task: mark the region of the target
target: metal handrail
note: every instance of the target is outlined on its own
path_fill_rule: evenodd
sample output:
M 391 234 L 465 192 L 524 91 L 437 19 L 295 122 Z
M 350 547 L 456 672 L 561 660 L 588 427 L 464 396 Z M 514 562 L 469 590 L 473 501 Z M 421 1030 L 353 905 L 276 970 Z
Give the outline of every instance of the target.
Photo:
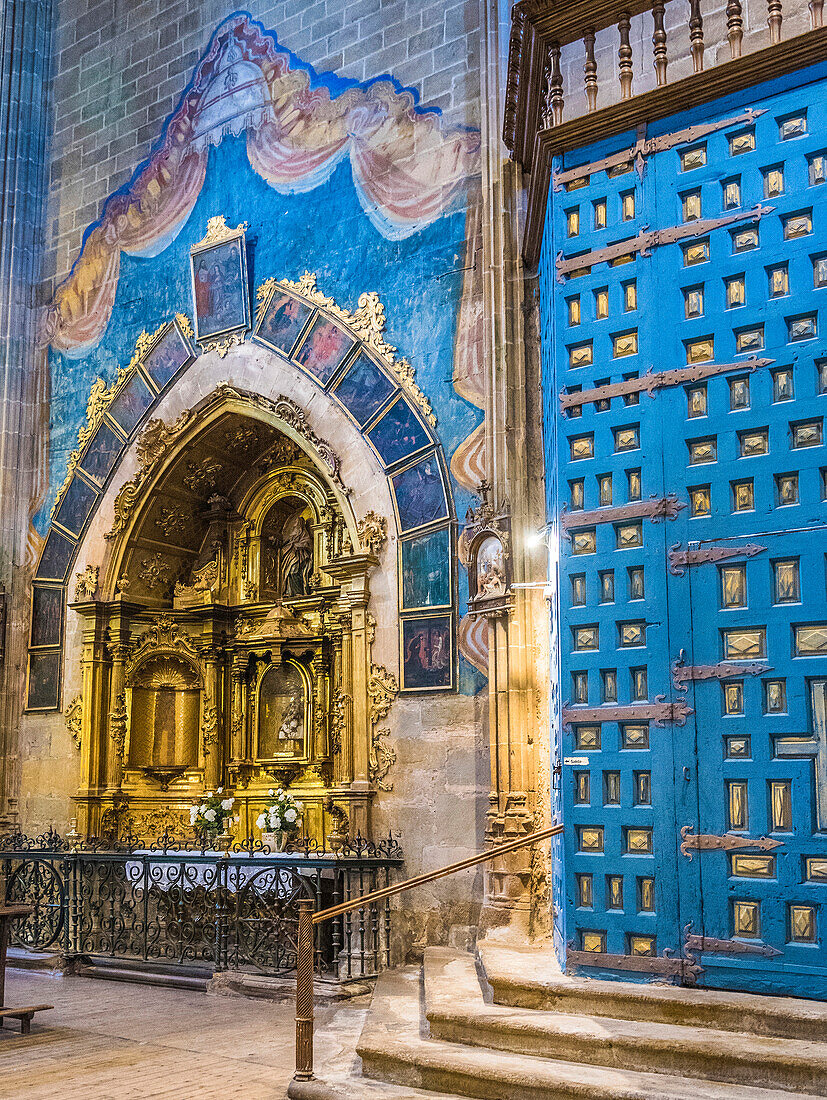
M 315 913 L 312 899 L 298 900 L 299 916 L 297 943 L 296 1038 L 296 1065 L 294 1080 L 309 1080 L 313 1078 L 314 983 L 314 926 L 413 888 L 542 841 L 564 832 L 563 824 L 552 826 L 492 847 L 467 858 Z

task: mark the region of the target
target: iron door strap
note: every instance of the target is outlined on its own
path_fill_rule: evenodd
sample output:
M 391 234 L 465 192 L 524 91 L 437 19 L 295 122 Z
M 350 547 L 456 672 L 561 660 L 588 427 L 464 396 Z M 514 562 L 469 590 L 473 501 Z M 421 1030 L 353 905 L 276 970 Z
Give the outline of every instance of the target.
M 641 229 L 636 237 L 616 242 L 604 248 L 566 258 L 562 252 L 558 253 L 556 263 L 557 281 L 562 283 L 567 275 L 573 272 L 635 253 L 642 257 L 648 256 L 653 248 L 703 236 L 716 229 L 742 221 L 759 221 L 761 217 L 774 211 L 775 207 L 758 203 L 749 210 L 715 218 L 698 220 L 684 225 L 673 226 L 658 230 Z
M 765 109 L 748 109 L 741 114 L 709 123 L 691 126 L 681 130 L 661 135 L 647 140 L 643 136 L 644 131 L 639 133 L 638 139 L 634 146 L 598 160 L 553 174 L 554 191 L 559 191 L 567 183 L 582 179 L 594 173 L 627 164 L 634 164 L 642 179 L 646 157 L 686 144 L 690 144 L 712 133 L 737 125 L 750 123 L 760 116 L 766 113 Z
M 764 851 L 769 851 L 784 845 L 784 841 L 779 841 L 769 837 L 760 837 L 756 838 L 727 833 L 722 835 L 706 834 L 694 834 L 694 825 L 684 825 L 681 829 L 681 835 L 682 841 L 680 847 L 681 854 L 692 860 L 692 851 L 726 851 L 755 848 Z
M 774 359 L 752 357 L 739 362 L 708 363 L 655 372 L 650 370 L 640 377 L 575 392 L 560 392 L 559 397 L 561 410 L 580 407 L 587 404 L 647 392 L 652 399 L 658 389 L 693 383 L 732 371 L 751 372 L 772 364 Z
M 669 550 L 669 572 L 676 576 L 683 576 L 687 568 L 692 566 L 711 563 L 716 563 L 739 557 L 745 557 L 749 558 L 766 551 L 766 546 L 754 543 L 748 543 L 738 547 L 725 547 L 715 546 L 692 550 L 683 550 L 680 543 L 676 543 Z

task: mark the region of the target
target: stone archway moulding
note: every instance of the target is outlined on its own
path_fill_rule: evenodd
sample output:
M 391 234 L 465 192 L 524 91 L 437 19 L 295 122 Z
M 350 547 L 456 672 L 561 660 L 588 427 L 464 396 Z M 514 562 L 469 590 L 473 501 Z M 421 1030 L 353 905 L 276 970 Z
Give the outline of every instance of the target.
M 92 542 L 128 521 L 129 514 L 165 464 L 164 457 L 178 451 L 212 409 L 235 406 L 240 413 L 271 422 L 308 454 L 340 500 L 354 547 L 374 548 L 383 535 L 383 515 L 376 515 L 377 500 L 382 501 L 400 544 L 442 532 L 453 561 L 455 521 L 447 468 L 430 402 L 415 381 L 412 367 L 384 340 L 385 311 L 376 294 L 362 294 L 353 314 L 317 290 L 315 276 L 307 273 L 297 282 L 269 279 L 257 290 L 258 305 L 252 331 L 234 348 L 198 349 L 188 317 L 180 312 L 152 333 L 141 333 L 130 361 L 109 387 L 99 378 L 91 388 L 86 417 L 53 506 L 51 520 L 34 575 L 27 689 L 27 711 L 54 711 L 60 707 L 67 588 L 73 565 L 85 559 L 84 571 L 76 574 L 74 598 L 95 599 L 99 582 L 111 588 L 112 579 L 97 572 L 104 556 L 90 560 Z M 346 331 L 350 348 L 334 373 L 323 381 L 301 366 L 298 351 L 317 325 Z M 367 364 L 385 387 L 380 407 L 365 421 L 353 414 L 338 386 L 359 364 Z M 274 347 L 259 331 L 276 297 L 296 301 L 307 316 L 299 337 L 290 349 Z M 403 495 L 425 470 L 444 501 L 427 515 L 409 516 Z M 405 626 L 423 618 L 423 609 L 406 605 L 400 580 L 398 587 L 400 645 L 404 642 Z M 387 442 L 396 421 L 407 423 L 408 454 Z M 455 599 L 453 582 L 448 601 L 439 611 L 453 634 Z M 364 483 L 369 469 L 370 491 L 349 493 L 357 481 Z

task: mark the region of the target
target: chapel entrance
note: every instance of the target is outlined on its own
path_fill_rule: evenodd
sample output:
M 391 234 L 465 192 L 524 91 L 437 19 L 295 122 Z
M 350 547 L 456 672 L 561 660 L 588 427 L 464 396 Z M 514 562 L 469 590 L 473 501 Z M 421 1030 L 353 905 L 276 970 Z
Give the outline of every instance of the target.
M 81 833 L 115 839 L 127 836 L 149 842 L 163 834 L 182 837 L 189 832 L 189 807 L 207 791 L 232 787 L 236 798 L 237 836 L 256 835 L 255 823 L 271 788 L 287 785 L 304 804 L 304 833 L 319 844 L 335 828 L 370 835 L 367 704 L 371 633 L 367 576 L 378 560 L 371 554 L 354 548 L 353 519 L 343 494 L 277 416 L 262 417 L 262 402 L 249 410 L 237 393 L 196 415 L 131 516 L 118 515 L 110 538 L 111 552 L 99 598 L 71 605 L 83 620 L 83 715 L 82 783 L 76 798 Z

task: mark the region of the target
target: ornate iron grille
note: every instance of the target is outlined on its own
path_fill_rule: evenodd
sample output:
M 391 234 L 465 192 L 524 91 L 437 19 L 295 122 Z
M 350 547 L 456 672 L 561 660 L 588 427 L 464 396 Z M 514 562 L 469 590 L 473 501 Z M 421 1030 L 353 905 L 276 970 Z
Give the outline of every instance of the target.
M 298 901 L 309 898 L 320 909 L 390 884 L 392 871 L 404 862 L 400 846 L 390 837 L 376 844 L 357 837 L 334 854 L 309 842 L 290 852 L 269 855 L 251 838 L 224 855 L 166 835 L 149 845 L 88 841 L 74 848 L 52 831 L 34 839 L 15 833 L 0 838 L 0 863 L 8 902 L 25 902 L 35 907 L 31 915 L 14 926 L 11 942 L 30 951 L 57 951 L 67 959 L 79 957 L 219 971 L 248 971 L 274 976 L 291 975 L 297 967 Z M 386 903 L 377 903 L 321 927 L 316 934 L 316 970 L 329 978 L 346 980 L 376 973 L 391 962 L 391 915 Z

